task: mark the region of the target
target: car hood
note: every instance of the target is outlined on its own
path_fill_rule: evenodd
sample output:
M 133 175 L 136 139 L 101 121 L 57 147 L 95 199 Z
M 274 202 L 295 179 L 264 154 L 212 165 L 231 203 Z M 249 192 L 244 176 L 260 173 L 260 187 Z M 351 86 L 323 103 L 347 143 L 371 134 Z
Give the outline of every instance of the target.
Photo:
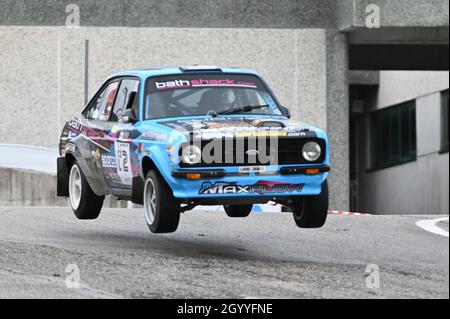
M 269 137 L 273 136 L 282 137 L 305 137 L 303 138 L 323 137 L 324 133 L 319 129 L 313 126 L 291 120 L 279 118 L 243 117 L 203 117 L 199 118 L 170 120 L 165 120 L 157 121 L 158 124 L 170 129 L 175 130 L 179 133 L 197 138 L 205 139 L 243 137 Z

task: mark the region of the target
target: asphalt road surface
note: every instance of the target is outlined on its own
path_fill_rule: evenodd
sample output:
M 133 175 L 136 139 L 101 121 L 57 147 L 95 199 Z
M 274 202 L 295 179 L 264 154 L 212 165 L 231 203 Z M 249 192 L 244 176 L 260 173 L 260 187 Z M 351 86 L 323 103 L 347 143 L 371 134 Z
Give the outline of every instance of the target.
M 313 231 L 296 228 L 290 213 L 258 213 L 244 219 L 232 219 L 219 212 L 187 212 L 182 216 L 178 232 L 171 234 L 153 235 L 147 229 L 141 209 L 105 209 L 96 221 L 77 221 L 69 208 L 57 208 L 1 207 L 0 212 L 0 298 L 391 298 L 449 298 L 449 239 L 426 231 L 414 224 L 419 220 L 446 216 L 350 216 L 330 215 L 325 227 Z M 79 288 L 72 288 L 78 270 L 81 283 Z

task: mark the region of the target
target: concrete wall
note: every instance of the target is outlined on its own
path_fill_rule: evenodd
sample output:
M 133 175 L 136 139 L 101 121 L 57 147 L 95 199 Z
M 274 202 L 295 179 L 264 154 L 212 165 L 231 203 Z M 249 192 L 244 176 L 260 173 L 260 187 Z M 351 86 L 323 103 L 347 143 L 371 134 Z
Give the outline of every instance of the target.
M 81 28 L 75 29 L 51 27 L 0 27 L 0 73 L 3 79 L 0 83 L 0 106 L 5 120 L 0 127 L 0 143 L 14 143 L 56 147 L 60 127 L 69 117 L 81 111 L 84 104 L 84 40 L 89 39 L 90 60 L 89 85 L 89 96 L 95 93 L 107 75 L 120 70 L 141 67 L 167 65 L 212 64 L 243 67 L 258 70 L 274 90 L 282 103 L 290 108 L 294 118 L 317 125 L 323 129 L 327 128 L 326 44 L 324 30 L 226 29 L 106 28 Z
M 56 177 L 55 175 L 25 170 L 19 170 L 7 168 L 0 168 L 0 206 L 67 206 L 67 199 L 56 197 Z
M 404 0 L 400 1 L 386 0 L 244 0 L 167 0 L 163 1 L 151 0 L 41 0 L 37 1 L 15 0 L 0 0 L 0 25 L 57 26 L 64 25 L 66 20 L 66 6 L 70 4 L 78 4 L 81 16 L 80 26 L 117 26 L 140 27 L 197 27 L 220 28 L 319 28 L 346 30 L 365 26 L 366 8 L 370 3 L 380 6 L 381 27 L 415 27 L 448 26 L 449 0 Z
M 445 71 L 428 72 L 426 71 L 382 71 L 380 74 L 378 99 L 373 109 L 379 109 L 433 93 L 449 88 L 449 72 Z
M 449 4 L 448 0 L 403 0 L 399 1 L 387 0 L 337 0 L 336 21 L 338 29 L 343 30 L 350 30 L 356 28 L 365 27 L 367 14 L 366 7 L 373 4 L 378 6 L 380 10 L 379 14 L 381 27 L 422 27 L 445 26 L 449 26 Z
M 0 206 L 68 206 L 68 199 L 63 197 L 56 197 L 56 175 L 41 172 L 37 172 L 30 170 L 22 170 L 10 168 L 0 168 Z M 102 207 L 127 207 L 127 201 L 117 201 L 113 196 L 107 196 Z
M 70 4 L 78 4 L 81 18 L 80 25 L 84 26 L 169 27 L 239 28 L 318 28 L 333 27 L 335 23 L 334 18 L 336 4 L 335 0 L 221 0 L 126 0 L 39 0 L 35 1 L 21 0 L 0 0 L 0 25 L 55 26 L 65 25 L 66 19 L 66 6 Z
M 449 72 L 391 72 L 380 72 L 380 85 L 375 99 L 371 102 L 369 101 L 368 111 L 380 109 L 406 101 L 416 99 L 417 160 L 409 163 L 375 171 L 369 171 L 370 165 L 368 155 L 370 151 L 369 124 L 369 118 L 367 113 L 361 120 L 359 127 L 361 156 L 358 164 L 359 168 L 359 210 L 371 213 L 390 214 L 394 213 L 407 214 L 426 214 L 449 213 L 449 153 L 440 154 L 441 146 L 441 91 L 449 88 Z
M 377 214 L 449 214 L 449 172 L 448 168 L 449 162 L 449 153 L 441 154 L 436 153 L 431 155 L 419 158 L 417 161 L 373 172 L 369 172 L 361 176 L 360 183 L 361 194 L 359 199 L 360 203 L 360 211 Z
M 347 44 L 345 40 L 345 35 L 328 29 L 326 37 L 327 47 L 327 75 L 326 79 L 327 95 L 327 126 L 330 148 L 330 156 L 332 169 L 329 176 L 330 200 L 331 208 L 338 207 L 343 207 L 342 209 L 349 209 L 349 158 L 350 154 L 349 139 L 349 89 Z

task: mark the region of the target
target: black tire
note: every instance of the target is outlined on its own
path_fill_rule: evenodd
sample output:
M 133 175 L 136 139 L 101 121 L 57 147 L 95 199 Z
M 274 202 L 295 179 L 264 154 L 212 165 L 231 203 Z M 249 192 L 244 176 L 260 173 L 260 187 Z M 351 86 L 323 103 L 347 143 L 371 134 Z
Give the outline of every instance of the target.
M 152 170 L 147 173 L 144 189 L 144 208 L 147 225 L 152 233 L 168 233 L 176 231 L 179 223 L 180 215 L 180 204 L 173 196 L 171 189 L 159 174 L 158 172 Z M 152 199 L 153 189 L 154 191 L 154 206 L 150 203 L 153 203 Z
M 253 205 L 224 205 L 224 209 L 226 213 L 229 217 L 238 218 L 240 218 L 247 217 L 251 212 Z
M 104 196 L 97 196 L 93 191 L 88 183 L 86 178 L 76 160 L 70 168 L 69 172 L 69 201 L 76 218 L 83 220 L 96 219 L 99 215 L 103 206 Z M 72 187 L 74 183 L 75 174 L 79 174 L 79 179 L 80 184 L 76 183 L 81 186 L 81 190 L 75 196 L 75 191 Z M 75 200 L 79 195 L 79 201 Z
M 328 185 L 326 180 L 322 185 L 322 190 L 320 195 L 314 196 L 309 196 L 302 199 L 291 205 L 290 207 L 293 213 L 294 220 L 297 226 L 301 228 L 319 228 L 323 226 L 327 218 L 329 202 Z

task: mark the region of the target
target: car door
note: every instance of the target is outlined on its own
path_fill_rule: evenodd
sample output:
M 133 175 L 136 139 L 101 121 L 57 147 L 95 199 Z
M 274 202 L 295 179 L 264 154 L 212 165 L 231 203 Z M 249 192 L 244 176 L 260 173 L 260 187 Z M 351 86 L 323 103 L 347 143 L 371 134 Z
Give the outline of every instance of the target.
M 89 104 L 83 114 L 85 115 L 84 127 L 83 144 L 82 148 L 85 150 L 85 163 L 88 171 L 84 173 L 94 177 L 89 179 L 94 182 L 104 189 L 106 193 L 112 193 L 109 184 L 105 178 L 103 168 L 105 160 L 107 160 L 109 156 L 114 155 L 114 140 L 110 136 L 114 125 L 110 120 L 114 104 L 121 79 L 114 79 L 104 84 Z
M 113 149 L 110 154 L 102 156 L 102 165 L 104 175 L 113 193 L 122 194 L 114 190 L 121 189 L 126 189 L 131 190 L 132 184 L 132 178 L 138 174 L 139 167 L 138 163 L 137 148 L 133 140 L 137 137 L 138 132 L 132 123 L 124 123 L 121 119 L 128 109 L 134 109 L 137 116 L 138 102 L 138 96 L 139 80 L 134 78 L 122 78 L 109 121 L 111 128 L 110 133 L 108 137 L 112 144 L 111 149 Z

